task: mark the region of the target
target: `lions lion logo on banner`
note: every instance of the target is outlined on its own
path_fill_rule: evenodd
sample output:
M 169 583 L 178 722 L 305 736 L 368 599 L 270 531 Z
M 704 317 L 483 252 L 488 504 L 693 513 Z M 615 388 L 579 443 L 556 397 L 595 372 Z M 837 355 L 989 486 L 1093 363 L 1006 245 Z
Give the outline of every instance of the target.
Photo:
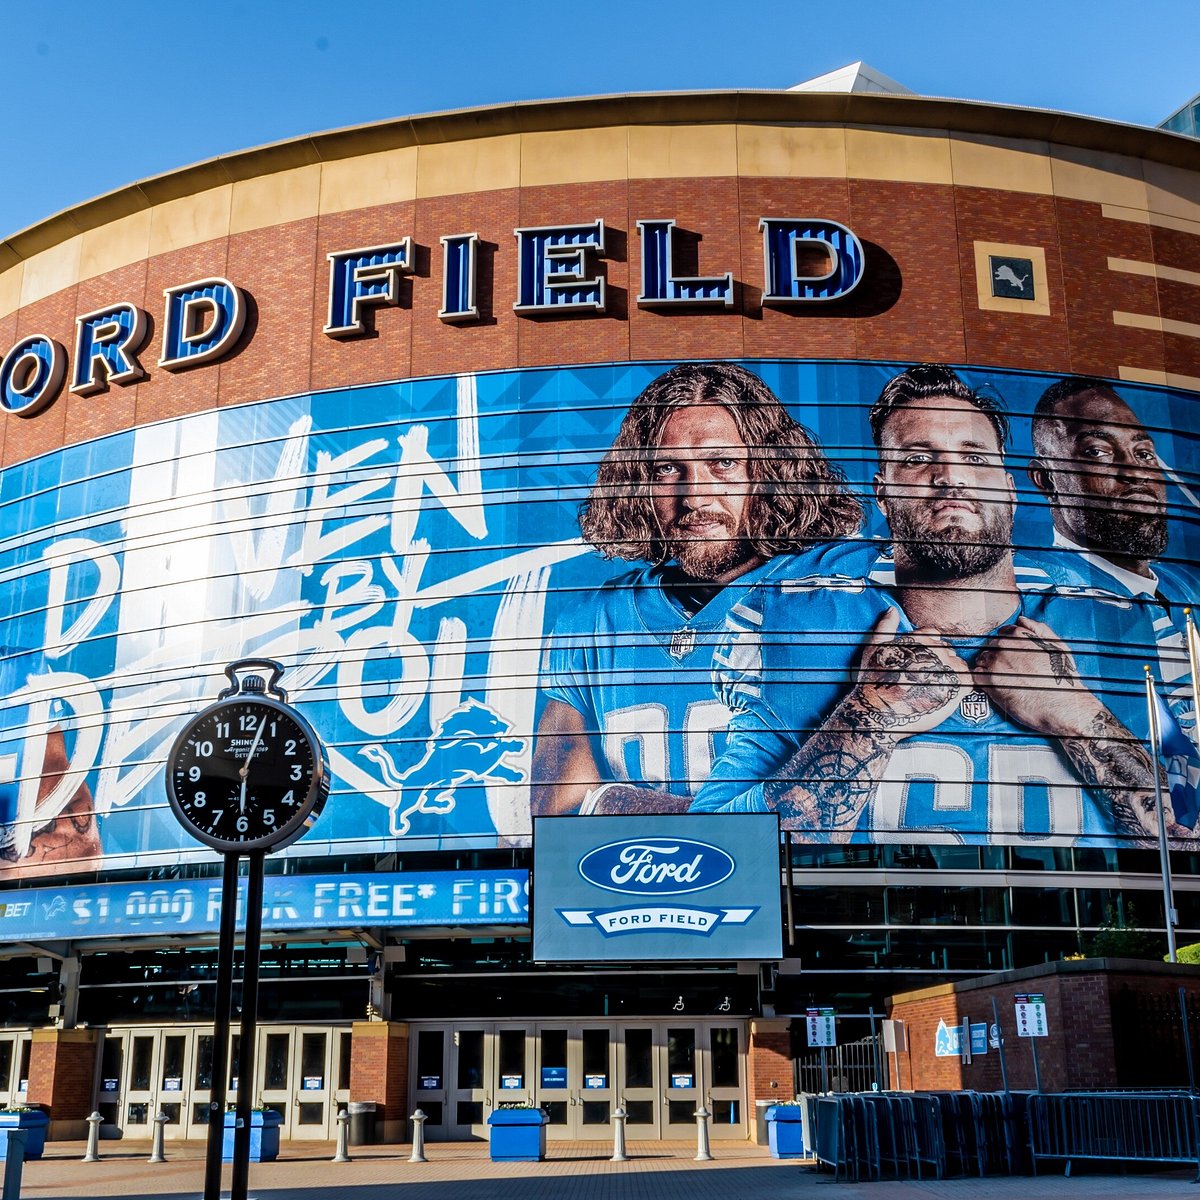
M 360 753 L 379 768 L 384 782 L 394 789 L 395 796 L 391 804 L 391 829 L 394 836 L 408 834 L 414 813 L 446 814 L 455 808 L 455 789 L 466 782 L 482 783 L 495 782 L 514 784 L 524 783 L 525 774 L 504 761 L 509 755 L 522 754 L 526 745 L 526 739 L 507 737 L 512 725 L 493 709 L 471 698 L 451 711 L 436 727 L 421 758 L 404 772 L 399 771 L 389 751 L 378 743 L 365 746 Z

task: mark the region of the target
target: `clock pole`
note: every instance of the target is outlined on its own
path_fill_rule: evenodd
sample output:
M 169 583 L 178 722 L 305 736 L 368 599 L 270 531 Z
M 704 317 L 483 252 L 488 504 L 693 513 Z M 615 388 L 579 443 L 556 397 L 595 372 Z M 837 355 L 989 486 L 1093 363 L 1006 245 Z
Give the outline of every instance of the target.
M 260 851 L 248 854 L 247 904 L 244 955 L 237 1106 L 230 1200 L 247 1200 L 256 1044 L 256 1019 L 258 1000 L 261 947 L 261 923 L 264 877 L 264 853 Z
M 329 760 L 317 732 L 288 702 L 287 693 L 278 685 L 284 666 L 272 659 L 248 658 L 229 664 L 225 670 L 231 685 L 219 693 L 215 702 L 191 718 L 176 738 L 167 758 L 167 799 L 185 831 L 224 855 L 215 1006 L 213 1058 L 203 1200 L 219 1200 L 229 1073 L 229 1045 L 240 860 L 248 859 L 241 1028 L 230 1200 L 246 1200 L 254 1098 L 257 1018 L 265 854 L 290 845 L 320 817 L 329 789 Z
M 234 947 L 236 934 L 238 876 L 240 855 L 226 852 L 223 867 L 213 1045 L 213 1054 L 205 1169 L 204 1200 L 220 1200 L 222 1155 L 229 1065 L 229 1039 L 232 992 Z

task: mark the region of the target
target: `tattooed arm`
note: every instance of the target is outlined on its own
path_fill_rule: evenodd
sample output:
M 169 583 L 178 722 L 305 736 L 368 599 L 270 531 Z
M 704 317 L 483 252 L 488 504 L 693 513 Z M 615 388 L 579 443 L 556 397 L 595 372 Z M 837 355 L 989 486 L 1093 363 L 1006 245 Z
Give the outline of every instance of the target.
M 764 789 L 769 809 L 779 811 L 783 826 L 811 835 L 813 840 L 843 842 L 850 840 L 864 808 L 871 801 L 897 746 L 905 738 L 936 728 L 954 709 L 969 683 L 969 668 L 935 632 L 923 630 L 896 636 L 900 616 L 889 607 L 875 624 L 861 654 L 855 684 L 820 727 Z
M 1157 840 L 1157 818 L 1154 789 L 1154 764 L 1148 750 L 1083 683 L 1068 648 L 1047 625 L 1022 616 L 1015 624 L 1001 629 L 975 660 L 975 681 L 1012 719 L 1034 731 L 1055 739 L 1085 784 L 1103 797 L 1110 807 L 1114 833 L 1146 843 Z M 1164 788 L 1164 814 L 1169 832 L 1185 837 L 1190 832 L 1177 826 L 1168 807 L 1170 797 Z

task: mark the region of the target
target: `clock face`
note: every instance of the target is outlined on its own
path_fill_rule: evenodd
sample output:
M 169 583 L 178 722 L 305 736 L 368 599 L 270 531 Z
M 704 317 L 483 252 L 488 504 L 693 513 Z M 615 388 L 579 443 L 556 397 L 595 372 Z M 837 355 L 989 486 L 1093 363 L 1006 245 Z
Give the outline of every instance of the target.
M 319 816 L 328 788 L 328 773 L 319 741 L 307 722 L 288 707 L 262 696 L 237 696 L 209 707 L 191 720 L 175 741 L 167 766 L 168 797 L 178 819 L 198 840 L 223 851 L 248 851 L 283 847 L 303 834 Z

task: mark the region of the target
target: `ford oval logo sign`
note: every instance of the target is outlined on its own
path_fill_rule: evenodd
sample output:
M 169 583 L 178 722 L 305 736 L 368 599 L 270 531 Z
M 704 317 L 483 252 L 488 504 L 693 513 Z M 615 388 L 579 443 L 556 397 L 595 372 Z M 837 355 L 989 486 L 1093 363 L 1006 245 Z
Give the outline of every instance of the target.
M 578 869 L 584 879 L 602 889 L 638 895 L 674 895 L 703 890 L 729 879 L 735 869 L 734 859 L 724 850 L 703 842 L 680 838 L 645 837 L 610 843 L 592 850 L 580 860 Z

